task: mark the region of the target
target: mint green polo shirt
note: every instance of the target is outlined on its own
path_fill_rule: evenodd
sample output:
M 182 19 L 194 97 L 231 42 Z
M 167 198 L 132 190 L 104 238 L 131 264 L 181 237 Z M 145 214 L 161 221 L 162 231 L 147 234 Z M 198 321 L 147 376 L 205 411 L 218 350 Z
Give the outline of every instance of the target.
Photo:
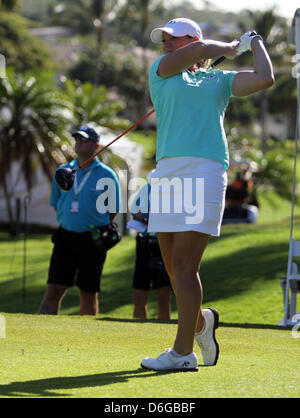
M 186 70 L 176 75 L 166 78 L 160 77 L 157 73 L 158 67 L 163 55 L 151 65 L 149 72 L 149 85 L 151 98 L 156 111 L 157 127 L 156 161 L 166 157 L 188 156 L 211 159 L 222 163 L 227 170 L 229 164 L 229 157 L 227 141 L 224 126 L 224 117 L 230 98 L 233 97 L 232 85 L 236 72 L 215 70 L 208 72 L 202 69 L 194 73 Z

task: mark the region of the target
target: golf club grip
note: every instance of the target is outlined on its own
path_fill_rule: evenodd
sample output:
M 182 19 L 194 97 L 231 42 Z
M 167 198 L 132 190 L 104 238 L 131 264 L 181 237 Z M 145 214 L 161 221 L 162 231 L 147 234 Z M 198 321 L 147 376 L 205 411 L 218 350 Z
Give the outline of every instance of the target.
M 79 168 L 80 169 L 83 167 L 106 149 L 116 141 L 125 135 L 141 123 L 147 118 L 155 112 L 155 109 L 152 109 L 150 112 L 137 122 L 126 130 L 116 138 L 104 147 L 98 151 L 94 154 L 88 159 L 83 163 L 81 165 Z
M 225 60 L 227 58 L 224 56 L 222 56 L 219 58 L 212 64 L 211 65 L 210 67 L 213 68 L 215 67 Z

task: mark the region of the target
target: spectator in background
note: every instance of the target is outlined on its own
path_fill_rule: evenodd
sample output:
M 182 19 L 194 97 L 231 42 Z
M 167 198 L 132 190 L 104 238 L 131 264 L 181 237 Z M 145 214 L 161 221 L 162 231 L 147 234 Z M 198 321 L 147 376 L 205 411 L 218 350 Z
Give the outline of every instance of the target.
M 40 307 L 40 314 L 46 314 L 55 315 L 59 313 L 62 301 L 69 287 L 75 284 L 80 288 L 80 315 L 98 315 L 98 294 L 100 290 L 100 282 L 102 271 L 106 257 L 106 250 L 99 250 L 93 237 L 93 232 L 99 227 L 109 226 L 119 210 L 120 202 L 120 186 L 116 173 L 110 168 L 101 162 L 96 157 L 82 169 L 77 172 L 72 189 L 67 193 L 61 190 L 53 179 L 50 201 L 51 206 L 55 208 L 59 225 L 59 229 L 53 233 L 52 240 L 54 246 L 49 268 L 48 283 L 46 293 Z M 83 126 L 71 135 L 75 138 L 75 150 L 77 154 L 77 159 L 62 166 L 73 169 L 79 166 L 94 154 L 99 147 L 100 137 L 92 127 Z M 104 210 L 100 213 L 96 205 L 97 200 L 104 191 L 108 194 L 108 200 L 115 203 L 115 208 L 109 212 Z M 100 179 L 110 179 L 115 187 L 111 187 L 106 190 L 97 188 L 97 184 Z
M 226 195 L 225 199 L 226 205 L 225 209 L 222 224 L 234 223 L 253 223 L 257 221 L 258 217 L 258 204 L 255 193 L 253 181 L 251 177 L 251 173 L 247 173 L 244 175 L 239 172 L 236 175 L 235 180 L 229 184 L 226 191 Z M 250 204 L 250 202 L 256 203 L 256 205 Z
M 167 320 L 171 318 L 170 298 L 171 292 L 171 285 L 169 277 L 165 269 L 164 263 L 161 254 L 156 233 L 147 233 L 148 216 L 150 199 L 150 185 L 146 184 L 139 192 L 135 199 L 135 203 L 136 207 L 142 207 L 141 200 L 141 196 L 145 196 L 147 203 L 145 210 L 136 213 L 132 210 L 133 219 L 140 223 L 141 231 L 136 234 L 136 255 L 135 268 L 132 287 L 134 288 L 134 318 L 147 318 L 147 304 L 151 289 L 156 291 L 158 314 L 158 319 Z

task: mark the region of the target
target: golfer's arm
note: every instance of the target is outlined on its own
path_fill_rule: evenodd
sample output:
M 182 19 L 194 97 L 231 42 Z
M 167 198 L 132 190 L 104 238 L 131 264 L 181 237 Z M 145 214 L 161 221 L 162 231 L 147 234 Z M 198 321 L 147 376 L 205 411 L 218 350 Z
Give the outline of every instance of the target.
M 250 71 L 242 71 L 237 74 L 234 79 L 232 89 L 234 95 L 239 97 L 243 96 L 247 96 L 258 91 L 266 89 L 273 85 L 275 81 L 272 64 L 270 58 L 266 49 L 263 43 L 259 38 L 254 38 L 251 45 L 254 59 L 254 70 Z
M 202 59 L 206 59 L 218 57 L 224 55 L 233 56 L 237 53 L 236 48 L 232 43 L 227 43 L 209 40 L 197 41 L 176 50 L 176 51 L 166 54 L 162 59 L 159 65 L 158 71 L 158 75 L 164 78 L 177 74 L 189 68 Z

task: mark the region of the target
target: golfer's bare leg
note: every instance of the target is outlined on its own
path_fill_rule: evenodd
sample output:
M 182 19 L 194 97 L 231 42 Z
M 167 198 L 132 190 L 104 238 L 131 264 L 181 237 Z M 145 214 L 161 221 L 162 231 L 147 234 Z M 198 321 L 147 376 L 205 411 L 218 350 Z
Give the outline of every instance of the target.
M 210 236 L 208 235 L 192 231 L 188 232 L 179 232 L 175 234 L 172 253 L 172 261 L 173 271 L 176 281 L 178 316 L 178 327 L 177 334 L 174 346 L 174 350 L 179 354 L 186 355 L 193 352 L 194 336 L 197 327 L 202 328 L 204 321 L 201 310 L 203 292 L 199 274 L 198 274 L 203 253 L 208 243 Z
M 146 319 L 147 317 L 147 304 L 149 296 L 149 291 L 140 289 L 135 289 L 134 296 L 134 310 L 133 317 L 135 318 Z
M 98 293 L 92 292 L 87 292 L 80 289 L 80 315 L 89 315 L 94 316 L 98 315 L 99 310 L 98 303 Z
M 165 286 L 158 289 L 157 290 L 157 297 L 158 315 L 158 319 L 162 319 L 167 320 L 171 318 L 171 314 L 170 299 L 171 290 L 169 286 Z
M 173 249 L 174 233 L 164 233 L 158 232 L 157 235 L 159 243 L 161 254 L 163 258 L 164 262 L 165 268 L 169 276 L 174 293 L 176 294 L 176 287 L 175 278 L 173 273 L 172 262 L 172 253 Z
M 174 293 L 176 296 L 176 282 L 173 270 L 172 261 L 173 248 L 174 238 L 174 233 L 157 233 L 158 238 L 160 247 L 161 253 L 163 257 L 166 269 L 169 275 Z M 201 308 L 199 312 L 197 324 L 196 329 L 196 333 L 201 331 L 203 327 L 204 323 L 204 319 L 203 318 Z M 202 305 L 202 299 L 201 302 Z
M 65 295 L 68 288 L 68 286 L 62 285 L 57 285 L 49 284 L 47 287 L 46 293 L 44 298 L 41 304 L 39 313 L 41 314 L 52 315 L 57 315 L 59 312 L 61 307 L 61 303 Z

